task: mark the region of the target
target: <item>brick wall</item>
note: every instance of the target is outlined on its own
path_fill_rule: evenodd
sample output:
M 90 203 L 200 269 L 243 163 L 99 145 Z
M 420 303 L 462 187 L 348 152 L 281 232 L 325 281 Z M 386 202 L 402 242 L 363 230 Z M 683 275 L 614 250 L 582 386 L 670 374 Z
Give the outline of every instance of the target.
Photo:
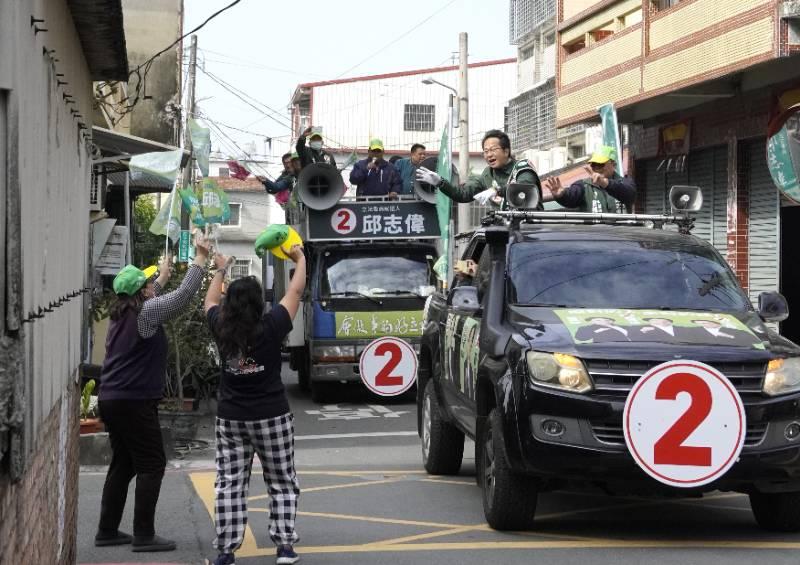
M 20 482 L 12 483 L 4 472 L 0 477 L 0 565 L 13 565 L 28 564 L 47 565 L 74 564 L 76 560 L 76 541 L 78 506 L 78 414 L 78 390 L 76 385 L 71 385 L 40 426 L 35 443 L 35 453 L 31 455 L 26 473 Z M 62 417 L 62 407 L 67 411 Z

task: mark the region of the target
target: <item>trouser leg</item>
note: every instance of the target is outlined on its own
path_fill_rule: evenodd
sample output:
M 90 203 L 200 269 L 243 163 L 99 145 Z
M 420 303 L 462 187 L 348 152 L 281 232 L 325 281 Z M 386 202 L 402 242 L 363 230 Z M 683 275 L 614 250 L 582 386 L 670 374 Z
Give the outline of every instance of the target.
M 294 442 L 293 415 L 288 413 L 280 417 L 249 423 L 254 445 L 262 465 L 264 478 L 270 497 L 270 519 L 269 534 L 275 545 L 294 544 L 300 539 L 295 530 L 295 521 L 300 490 L 294 464 Z
M 247 498 L 253 455 L 253 447 L 250 441 L 245 422 L 228 420 L 217 418 L 215 425 L 216 446 L 215 515 L 216 538 L 213 543 L 221 553 L 232 553 L 242 545 L 247 524 Z

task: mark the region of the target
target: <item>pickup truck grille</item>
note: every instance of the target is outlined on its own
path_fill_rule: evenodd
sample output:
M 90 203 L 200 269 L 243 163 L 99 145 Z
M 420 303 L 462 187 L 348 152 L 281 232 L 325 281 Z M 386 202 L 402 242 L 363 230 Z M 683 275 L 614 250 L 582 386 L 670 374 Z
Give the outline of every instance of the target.
M 624 399 L 637 380 L 647 371 L 660 363 L 644 361 L 585 360 L 586 367 L 594 383 L 596 393 L 606 397 L 610 396 Z M 766 371 L 766 363 L 760 362 L 753 363 L 715 363 L 711 365 L 726 376 L 738 391 L 743 401 L 763 398 L 762 391 L 762 384 Z
M 596 440 L 601 443 L 609 445 L 625 445 L 623 428 L 621 419 L 618 421 L 590 421 L 592 432 Z M 751 447 L 759 445 L 764 439 L 768 428 L 768 422 L 747 423 L 747 428 L 744 445 L 746 447 Z

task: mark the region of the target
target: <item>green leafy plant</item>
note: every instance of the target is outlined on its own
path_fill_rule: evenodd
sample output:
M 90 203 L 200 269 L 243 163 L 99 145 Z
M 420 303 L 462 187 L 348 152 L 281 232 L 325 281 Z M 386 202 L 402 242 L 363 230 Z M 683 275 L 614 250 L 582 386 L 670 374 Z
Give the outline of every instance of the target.
M 151 233 L 149 229 L 158 212 L 156 205 L 151 195 L 138 196 L 134 204 L 133 211 L 134 237 L 133 258 L 134 264 L 142 268 L 151 265 L 156 265 L 164 252 L 164 237 Z
M 82 391 L 80 405 L 80 418 L 84 420 L 95 415 L 94 414 L 91 405 L 92 394 L 96 386 L 96 382 L 94 379 L 90 379 L 84 386 Z

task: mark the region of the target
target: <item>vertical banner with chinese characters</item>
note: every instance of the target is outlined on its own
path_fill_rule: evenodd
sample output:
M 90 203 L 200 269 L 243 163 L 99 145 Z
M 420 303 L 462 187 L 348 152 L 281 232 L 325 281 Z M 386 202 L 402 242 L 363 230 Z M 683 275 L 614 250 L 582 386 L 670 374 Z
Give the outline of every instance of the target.
M 379 202 L 343 202 L 327 210 L 308 210 L 308 241 L 314 241 L 363 239 L 435 239 L 441 236 L 435 206 L 422 201 L 384 201 Z
M 441 233 L 443 254 L 433 267 L 440 279 L 447 281 L 449 253 L 451 199 L 440 190 L 436 191 L 436 210 Z M 450 184 L 452 180 L 452 130 L 451 116 L 449 117 L 442 134 L 437 162 L 437 173 Z
M 601 119 L 603 135 L 603 145 L 611 147 L 615 149 L 618 157 L 617 164 L 617 170 L 621 176 L 625 176 L 624 163 L 617 114 L 613 102 L 597 108 Z

